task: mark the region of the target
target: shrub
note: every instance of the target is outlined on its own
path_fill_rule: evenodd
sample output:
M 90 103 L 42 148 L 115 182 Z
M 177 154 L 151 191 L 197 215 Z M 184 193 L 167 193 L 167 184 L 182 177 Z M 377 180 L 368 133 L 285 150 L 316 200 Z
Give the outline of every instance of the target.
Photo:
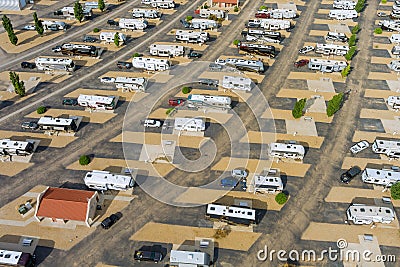
M 264 10 L 268 8 L 264 5 L 262 6 L 260 6 L 259 10 Z
M 99 28 L 95 28 L 94 27 L 93 32 L 96 33 L 100 32 L 100 29 Z
M 346 60 L 349 61 L 352 59 L 356 51 L 356 46 L 351 46 L 349 50 L 345 56 Z
M 166 115 L 168 115 L 176 108 L 170 107 L 172 108 L 168 108 L 166 111 Z
M 187 16 L 186 17 L 186 21 L 191 21 L 193 18 L 193 16 L 189 15 Z
M 387 0 L 382 0 L 381 2 L 382 4 L 386 4 L 387 2 Z
M 356 34 L 352 34 L 348 41 L 348 45 L 351 47 L 355 45 L 357 40 Z
M 133 54 L 133 57 L 139 57 L 143 55 L 141 54 L 136 52 L 136 53 Z
M 395 200 L 396 200 L 400 199 L 400 182 L 395 183 L 392 187 L 391 185 L 391 197 Z
M 48 109 L 44 106 L 41 106 L 37 108 L 37 114 L 42 114 L 46 112 L 47 110 Z
M 328 101 L 327 109 L 327 113 L 328 117 L 330 117 L 334 115 L 341 107 L 343 99 L 343 93 L 338 93 L 340 94 L 335 95 L 332 99 Z
M 239 10 L 238 6 L 235 6 L 234 8 L 234 12 L 238 12 Z
M 358 1 L 355 7 L 355 9 L 357 12 L 358 13 L 362 12 L 364 8 L 365 4 L 364 1 Z
M 350 64 L 349 64 L 342 70 L 341 74 L 342 78 L 343 78 L 347 77 L 350 72 Z
M 91 161 L 89 156 L 85 155 L 81 155 L 83 156 L 80 156 L 79 160 L 79 164 L 82 165 L 88 165 L 90 162 Z
M 285 193 L 281 192 L 279 193 L 275 196 L 275 201 L 280 205 L 282 205 L 286 203 L 288 199 L 288 197 Z
M 207 4 L 204 4 L 203 8 L 206 9 L 208 9 L 209 8 Z
M 382 34 L 383 30 L 380 28 L 375 28 L 374 33 L 377 34 Z
M 292 114 L 295 119 L 300 118 L 303 114 L 303 110 L 305 106 L 306 102 L 306 98 L 302 99 L 301 99 L 296 102 L 294 107 L 292 111 Z
M 231 229 L 229 225 L 225 225 L 227 226 L 224 226 L 220 228 L 218 228 L 215 232 L 215 233 L 213 237 L 216 239 L 224 238 L 225 237 L 229 235 L 231 231 Z
M 190 87 L 186 87 L 186 86 L 182 88 L 182 92 L 183 94 L 187 94 L 190 93 L 191 89 Z
M 352 34 L 357 34 L 360 30 L 360 28 L 358 24 L 354 26 L 351 31 Z
M 238 45 L 240 42 L 241 41 L 237 39 L 233 41 L 233 45 L 238 46 Z

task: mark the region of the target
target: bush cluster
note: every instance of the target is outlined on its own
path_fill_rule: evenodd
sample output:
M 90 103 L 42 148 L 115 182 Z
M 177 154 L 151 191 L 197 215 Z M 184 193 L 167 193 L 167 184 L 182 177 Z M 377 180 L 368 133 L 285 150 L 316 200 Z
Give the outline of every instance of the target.
M 382 34 L 383 30 L 380 28 L 375 28 L 374 33 L 377 34 Z
M 328 117 L 330 117 L 334 115 L 341 107 L 343 99 L 343 93 L 338 93 L 340 94 L 335 95 L 332 99 L 328 101 L 327 109 L 327 113 Z
M 365 0 L 358 0 L 357 5 L 356 3 L 355 9 L 358 13 L 362 12 L 365 6 Z
M 94 27 L 93 32 L 96 33 L 100 32 L 100 29 L 99 28 L 95 28 Z
M 182 92 L 183 94 L 187 94 L 190 93 L 191 89 L 192 88 L 186 86 L 182 88 Z
M 352 59 L 356 51 L 356 46 L 351 46 L 349 50 L 345 56 L 346 60 L 349 61 Z
M 400 182 L 398 182 L 393 185 L 392 184 L 390 191 L 391 189 L 391 197 L 395 200 L 396 200 L 400 199 Z
M 48 109 L 44 106 L 39 106 L 37 109 L 37 113 L 40 114 L 42 114 L 46 112 L 47 110 Z
M 292 114 L 295 119 L 300 118 L 303 114 L 303 110 L 305 106 L 306 102 L 306 98 L 302 99 L 301 99 L 296 102 L 294 107 L 292 111 Z
M 288 199 L 288 197 L 285 193 L 281 192 L 279 193 L 275 196 L 275 201 L 280 205 L 282 205 L 286 203 Z
M 90 162 L 91 161 L 89 156 L 85 155 L 81 155 L 83 156 L 80 156 L 79 160 L 79 164 L 82 165 L 88 165 Z
M 347 77 L 350 72 L 351 68 L 349 63 L 341 72 L 341 74 L 342 78 L 343 78 Z

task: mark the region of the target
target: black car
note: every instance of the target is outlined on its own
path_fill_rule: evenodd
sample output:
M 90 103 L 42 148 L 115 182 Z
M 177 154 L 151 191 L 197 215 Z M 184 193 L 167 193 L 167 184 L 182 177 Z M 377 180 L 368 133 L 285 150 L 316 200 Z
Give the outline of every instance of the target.
M 62 103 L 64 105 L 69 105 L 74 106 L 78 105 L 78 101 L 75 99 L 64 99 Z
M 119 26 L 119 23 L 117 21 L 111 20 L 107 20 L 107 24 L 111 26 Z
M 132 64 L 128 62 L 126 62 L 118 61 L 117 63 L 117 67 L 120 69 L 128 69 L 132 68 Z
M 359 174 L 361 173 L 361 168 L 357 166 L 353 166 L 344 173 L 342 174 L 340 178 L 341 182 L 348 184 L 351 180 Z
M 83 40 L 83 42 L 88 42 L 93 43 L 97 41 L 97 38 L 89 36 L 85 36 Z
M 56 12 L 55 10 L 53 14 L 56 16 L 64 15 L 62 14 L 64 13 L 60 10 L 57 10 Z
M 140 262 L 141 261 L 152 261 L 156 263 L 157 263 L 162 260 L 162 254 L 159 252 L 154 251 L 136 250 L 134 254 L 134 259 Z
M 188 58 L 191 58 L 189 59 L 194 58 L 199 58 L 203 55 L 202 54 L 195 51 L 190 51 L 189 55 L 188 53 Z
M 101 225 L 104 229 L 108 229 L 113 225 L 120 219 L 121 215 L 120 216 L 117 212 L 116 214 L 113 214 L 106 218 L 102 221 Z
M 21 68 L 27 68 L 32 69 L 36 68 L 36 67 L 35 63 L 27 62 L 22 62 L 21 64 Z

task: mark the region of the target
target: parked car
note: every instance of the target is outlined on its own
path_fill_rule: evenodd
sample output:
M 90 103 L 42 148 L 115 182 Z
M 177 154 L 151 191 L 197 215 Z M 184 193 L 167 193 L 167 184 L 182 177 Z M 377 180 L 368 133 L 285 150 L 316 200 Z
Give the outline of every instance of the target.
M 162 255 L 160 252 L 154 251 L 138 250 L 134 252 L 134 259 L 140 262 L 141 261 L 152 261 L 155 263 L 157 263 L 162 260 Z
M 301 54 L 305 54 L 314 50 L 314 47 L 312 46 L 306 46 L 302 48 L 299 50 L 300 55 Z
M 111 20 L 107 20 L 107 24 L 111 26 L 119 26 L 119 23 L 117 21 Z
M 367 142 L 369 141 L 364 140 L 362 141 L 361 141 L 357 143 L 350 148 L 350 150 L 352 154 L 356 154 L 364 150 L 370 146 L 371 145 Z
M 377 15 L 379 17 L 385 17 L 388 15 L 384 12 L 378 12 Z
M 194 58 L 199 58 L 203 55 L 201 53 L 194 51 L 189 51 L 191 52 L 187 54 L 189 55 L 187 55 L 189 59 Z
M 103 229 L 108 229 L 118 221 L 121 217 L 121 215 L 117 213 L 115 214 L 113 214 L 106 218 L 101 222 L 101 227 L 102 225 Z
M 27 68 L 32 69 L 36 68 L 36 67 L 35 63 L 27 62 L 22 62 L 21 64 L 21 68 Z
M 26 30 L 35 30 L 35 26 L 33 25 L 26 25 L 21 29 Z
M 132 68 L 132 63 L 119 61 L 117 63 L 117 67 L 120 69 L 128 69 Z
M 51 25 L 49 26 L 51 27 L 48 27 L 49 30 L 54 31 L 59 31 L 60 30 L 58 26 L 55 24 Z
M 348 184 L 351 180 L 359 174 L 361 173 L 361 168 L 357 166 L 353 166 L 344 173 L 342 174 L 340 178 L 341 182 Z
M 180 21 L 184 28 L 190 28 L 190 25 L 186 20 L 182 19 Z
M 144 124 L 143 122 L 144 127 L 154 128 L 158 128 L 162 126 L 162 122 L 159 120 L 149 119 L 144 120 Z
M 246 178 L 248 174 L 245 170 L 241 169 L 233 169 L 231 172 L 232 177 L 237 178 L 244 179 Z
M 53 14 L 56 16 L 64 15 L 62 14 L 64 13 L 60 10 L 57 10 L 56 12 L 55 10 Z
M 309 61 L 308 59 L 302 59 L 294 63 L 294 66 L 298 68 L 306 65 L 310 62 Z
M 86 36 L 83 38 L 83 42 L 88 42 L 93 43 L 97 41 L 98 39 L 94 37 L 90 36 Z
M 213 86 L 218 86 L 219 82 L 218 80 L 208 79 L 199 79 L 199 83 L 204 85 Z
M 63 105 L 67 105 L 74 106 L 78 105 L 78 101 L 75 99 L 64 99 L 62 102 Z
M 220 185 L 223 187 L 228 187 L 232 188 L 236 187 L 240 180 L 236 178 L 230 177 L 225 178 L 221 179 Z
M 185 99 L 178 98 L 176 99 L 169 99 L 168 104 L 171 106 L 178 106 L 184 103 L 185 101 Z
M 24 122 L 21 124 L 21 128 L 23 129 L 36 130 L 38 128 L 38 124 L 35 122 Z
M 115 78 L 111 77 L 102 77 L 101 79 L 100 77 L 100 82 L 103 83 L 113 83 L 115 82 Z
M 56 46 L 52 48 L 52 52 L 58 53 L 59 51 L 60 53 L 62 48 L 59 44 L 58 46 Z

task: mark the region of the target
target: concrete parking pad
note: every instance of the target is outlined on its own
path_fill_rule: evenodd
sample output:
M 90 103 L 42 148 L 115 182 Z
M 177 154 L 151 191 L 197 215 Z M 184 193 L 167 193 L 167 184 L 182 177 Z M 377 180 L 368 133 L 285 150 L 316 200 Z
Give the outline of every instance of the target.
M 287 3 L 277 3 L 278 9 L 285 9 L 296 10 L 297 12 L 297 7 L 295 3 L 294 2 L 290 3 L 289 2 Z
M 276 96 L 278 97 L 287 98 L 295 98 L 299 99 L 306 98 L 311 98 L 317 95 L 322 97 L 324 99 L 331 99 L 337 93 L 333 92 L 326 92 L 316 91 L 318 92 L 307 90 L 288 89 L 284 88 L 286 89 L 281 89 Z
M 24 170 L 25 170 L 34 165 L 33 163 L 14 162 L 1 162 L 0 160 L 0 175 L 11 176 L 11 177 L 16 175 Z
M 344 20 L 340 23 L 334 23 L 332 20 L 328 19 L 319 19 L 315 18 L 313 23 L 316 24 L 325 24 L 329 26 L 330 25 L 340 25 L 344 24 L 350 26 L 354 26 L 358 23 L 354 21 L 349 19 L 345 20 Z
M 349 25 L 353 26 L 355 25 L 344 23 L 331 23 L 333 24 L 328 24 L 329 30 L 329 31 L 334 32 L 344 33 L 351 34 L 351 32 L 349 28 Z M 326 11 L 328 11 L 327 15 L 329 12 L 329 10 Z
M 400 133 L 400 120 L 398 116 L 397 116 L 393 119 L 395 120 L 389 120 L 381 119 L 381 120 L 383 127 L 384 128 L 386 133 L 390 133 L 395 134 Z
M 288 79 L 301 80 L 318 80 L 322 78 L 329 78 L 334 82 L 345 82 L 345 79 L 341 76 L 340 72 L 335 73 L 331 73 L 311 72 L 294 72 L 292 71 L 287 78 Z
M 302 117 L 302 118 L 295 120 L 285 120 L 287 133 L 290 135 L 294 135 L 295 137 L 298 133 L 298 135 L 307 136 L 318 136 L 318 135 L 315 123 L 313 119 L 312 118 L 304 119 L 307 117 Z
M 364 235 L 359 235 L 359 243 L 348 243 L 346 248 L 343 251 L 345 256 L 347 252 L 351 253 L 354 251 L 359 251 L 360 255 L 362 255 L 366 251 L 372 252 L 369 256 L 370 259 L 375 259 L 381 255 L 382 255 L 377 238 L 374 236 L 372 241 L 368 240 L 369 241 L 365 240 Z M 350 256 L 344 259 L 343 260 L 344 267 L 362 266 L 365 267 L 385 267 L 385 264 L 382 262 L 377 262 L 373 260 L 371 261 L 367 261 L 361 256 L 359 260 Z
M 385 133 L 373 132 L 359 131 L 355 131 L 352 141 L 354 142 L 358 142 L 362 140 L 366 140 L 372 144 L 377 137 L 392 138 L 400 138 L 400 131 L 398 134 L 394 135 L 391 133 Z
M 82 110 L 78 110 L 58 109 L 48 109 L 45 114 L 39 114 L 35 111 L 25 116 L 25 117 L 32 118 L 39 118 L 45 116 L 59 117 L 64 114 L 66 114 L 74 116 L 81 116 L 83 117 L 82 121 L 84 122 L 97 123 L 104 123 L 108 121 L 117 115 L 118 114 L 112 113 L 102 113 L 96 112 L 92 113 Z
M 309 90 L 316 92 L 330 92 L 334 93 L 335 92 L 335 88 L 334 88 L 332 79 L 328 78 L 321 78 L 318 80 L 307 80 L 307 85 Z
M 391 91 L 396 92 L 400 92 L 400 79 L 398 78 L 394 80 L 386 80 L 386 82 L 390 90 Z
M 326 110 L 327 108 L 325 100 L 326 99 L 321 96 L 313 96 L 313 98 L 307 100 L 306 107 L 306 116 L 309 112 L 314 113 L 321 113 L 326 114 Z M 329 99 L 333 98 L 331 97 L 332 98 L 327 98 Z
M 400 235 L 398 235 L 398 230 L 394 229 L 377 227 L 373 229 L 367 225 L 358 225 L 336 224 L 320 223 L 312 222 L 303 234 L 301 239 L 306 240 L 324 241 L 331 242 L 335 242 L 340 239 L 346 239 L 346 241 L 354 243 L 359 241 L 358 237 L 359 235 L 370 234 L 377 236 L 380 241 L 380 245 L 385 246 L 389 246 L 400 247 Z
M 14 136 L 21 137 L 25 137 L 31 139 L 37 139 L 41 140 L 41 146 L 46 146 L 58 148 L 62 148 L 66 146 L 70 143 L 77 139 L 77 137 L 69 136 L 44 136 L 43 133 L 31 132 L 22 132 L 6 131 L 0 130 L 0 138 L 11 138 Z
M 171 243 L 180 245 L 181 244 L 188 240 L 195 240 L 196 237 L 209 238 L 213 238 L 215 231 L 214 229 L 208 228 L 193 227 L 176 225 L 162 224 L 160 223 L 150 222 L 145 225 L 133 235 L 130 238 L 130 240 L 154 242 L 157 243 Z M 248 251 L 261 235 L 260 233 L 255 233 L 231 231 L 228 236 L 217 240 L 219 248 L 246 251 Z
M 261 118 L 271 119 L 271 114 L 272 112 L 272 118 L 275 119 L 293 120 L 294 119 L 291 110 L 290 110 L 271 109 L 265 112 L 264 112 Z M 317 122 L 331 123 L 333 118 L 334 117 L 329 117 L 325 114 L 319 113 L 308 112 L 306 117 L 311 117 Z

